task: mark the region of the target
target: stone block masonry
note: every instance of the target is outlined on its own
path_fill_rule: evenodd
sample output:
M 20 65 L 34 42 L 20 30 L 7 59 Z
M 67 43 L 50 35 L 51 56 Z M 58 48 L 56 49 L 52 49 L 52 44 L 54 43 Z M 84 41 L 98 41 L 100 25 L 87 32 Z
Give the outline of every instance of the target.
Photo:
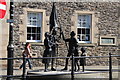
M 97 41 L 94 46 L 83 46 L 86 48 L 86 52 L 87 56 L 107 56 L 109 53 L 110 52 L 113 54 L 117 55 L 118 53 L 118 45 L 120 45 L 120 41 L 118 40 L 120 33 L 119 34 L 120 27 L 117 25 L 119 25 L 118 12 L 118 7 L 120 7 L 120 3 L 118 2 L 56 2 L 55 5 L 57 9 L 58 18 L 60 22 L 62 27 L 63 27 L 63 31 L 64 33 L 66 38 L 68 38 L 71 30 L 71 26 L 75 25 L 73 24 L 72 23 L 71 18 L 76 10 L 81 11 L 91 11 L 95 12 L 95 16 L 98 20 L 99 21 L 95 23 L 95 27 L 97 27 L 98 28 Z M 29 8 L 34 10 L 35 9 L 42 9 L 46 10 L 46 14 L 45 15 L 49 17 L 51 12 L 52 7 L 52 3 L 50 2 L 17 2 L 15 3 L 14 14 L 15 23 L 14 32 L 14 43 L 15 47 L 14 56 L 17 57 L 22 57 L 22 51 L 24 48 L 24 42 L 20 42 L 19 39 L 20 39 L 19 34 L 20 25 L 24 23 L 22 18 L 19 17 L 22 15 L 24 15 L 24 8 Z M 100 46 L 99 44 L 100 40 L 99 37 L 102 36 L 107 36 L 105 35 L 116 36 L 117 38 L 117 45 L 115 46 Z M 87 65 L 108 65 L 108 59 L 104 58 L 97 58 L 92 59 L 87 59 Z M 44 46 L 40 44 L 32 43 L 32 45 L 33 53 L 37 53 L 38 58 L 39 57 L 42 57 L 44 49 Z M 65 45 L 66 44 L 62 44 L 60 45 L 59 46 L 59 52 L 58 56 L 65 56 L 67 55 L 67 51 Z M 41 60 L 33 60 L 34 63 L 32 64 L 35 66 L 42 66 Z M 113 58 L 113 65 L 118 65 L 118 62 L 117 58 Z M 60 59 L 59 62 L 61 65 L 62 65 L 65 60 Z M 79 44 L 79 49 L 81 49 L 82 45 L 83 44 Z

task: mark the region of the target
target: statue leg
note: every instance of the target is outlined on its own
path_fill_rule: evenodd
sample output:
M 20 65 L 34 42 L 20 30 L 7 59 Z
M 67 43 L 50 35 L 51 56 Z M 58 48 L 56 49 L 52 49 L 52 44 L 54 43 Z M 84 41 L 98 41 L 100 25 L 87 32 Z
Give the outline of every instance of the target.
M 56 69 L 54 67 L 54 60 L 56 59 L 52 58 L 51 65 L 51 69 L 52 71 L 56 71 Z M 55 57 L 55 50 L 54 48 L 51 54 L 51 57 Z
M 74 71 L 78 70 L 77 69 L 77 63 L 75 58 L 74 63 Z
M 68 62 L 69 58 L 66 58 L 66 61 L 64 69 L 61 70 L 67 70 L 68 68 Z M 68 57 L 70 57 L 69 53 L 67 56 Z
M 78 60 L 77 61 L 76 66 L 78 67 L 77 71 L 81 70 L 80 69 L 80 66 Z
M 46 60 L 45 66 L 45 70 L 43 71 L 47 72 L 48 70 L 49 65 L 49 61 L 48 60 L 50 59 Z
M 56 71 L 57 70 L 53 67 L 54 65 L 54 59 L 52 59 L 51 68 L 52 71 Z
M 45 70 L 43 71 L 47 72 L 48 65 L 45 63 Z

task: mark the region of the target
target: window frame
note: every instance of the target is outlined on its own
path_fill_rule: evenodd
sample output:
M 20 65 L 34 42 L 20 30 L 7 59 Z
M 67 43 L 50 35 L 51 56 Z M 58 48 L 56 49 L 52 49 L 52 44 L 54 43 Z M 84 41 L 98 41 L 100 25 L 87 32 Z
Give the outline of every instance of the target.
M 78 14 L 78 16 L 77 16 L 77 37 L 78 37 L 78 29 L 90 29 L 89 31 L 89 34 L 88 35 L 89 35 L 89 41 L 80 41 L 78 40 L 78 43 L 90 43 L 90 37 L 92 36 L 90 35 L 91 34 L 91 26 L 92 26 L 92 15 L 91 14 Z M 90 24 L 90 27 L 87 26 L 86 27 L 84 27 L 83 26 L 81 28 L 78 23 L 79 23 L 79 20 L 78 20 L 79 19 L 79 16 L 89 16 L 90 17 L 90 21 L 89 22 L 87 21 L 86 22 L 88 22 L 88 24 Z M 80 35 L 86 35 L 86 33 L 85 34 L 82 34 L 82 33 Z M 80 21 L 83 22 L 83 21 Z M 82 37 L 82 36 L 79 36 Z M 77 38 L 78 39 L 78 38 Z
M 37 28 L 37 27 L 40 27 L 40 34 L 39 35 L 40 35 L 40 40 L 29 40 L 26 38 L 26 42 L 41 42 L 42 41 L 41 39 L 42 39 L 42 26 L 43 24 L 42 24 L 42 21 L 43 21 L 43 13 L 42 12 L 31 12 L 31 11 L 27 11 L 27 25 L 26 26 L 27 26 L 27 29 L 29 27 L 33 28 L 33 27 L 36 27 Z M 34 13 L 39 15 L 40 14 L 42 16 L 38 19 L 39 22 L 41 22 L 41 25 L 39 25 L 39 24 L 37 25 L 36 23 L 36 26 L 35 25 L 28 25 L 28 15 L 29 13 Z M 26 34 L 27 37 L 29 37 L 27 36 L 28 35 L 28 33 Z M 40 20 L 40 18 L 42 19 Z M 31 32 L 30 34 L 32 34 Z M 37 20 L 37 19 L 36 19 Z M 39 26 L 38 25 L 39 25 Z
M 111 45 L 115 45 L 113 46 L 117 45 L 117 37 L 115 36 L 100 36 L 100 45 L 104 45 L 108 46 Z M 114 39 L 114 43 L 112 44 L 113 43 L 108 44 L 110 43 L 102 43 L 102 38 L 107 39 Z
M 23 20 L 23 24 L 19 25 L 20 27 L 19 33 L 20 32 L 21 33 L 20 38 L 20 42 L 28 42 L 27 39 L 27 13 L 30 12 L 37 12 L 35 13 L 39 12 L 37 13 L 42 13 L 43 16 L 42 17 L 43 20 L 42 21 L 41 34 L 41 41 L 39 42 L 30 42 L 33 44 L 39 44 L 37 45 L 45 43 L 44 42 L 44 37 L 45 39 L 44 35 L 46 31 L 47 33 L 49 30 L 48 24 L 47 26 L 49 20 L 49 16 L 46 16 L 46 10 L 44 9 L 39 9 L 27 8 L 23 8 L 24 12 L 24 14 L 22 15 L 20 15 L 20 18 Z
M 97 40 L 99 39 L 95 38 L 95 34 L 99 33 L 98 32 L 94 32 L 94 30 L 99 30 L 97 29 L 99 28 L 95 27 L 95 23 L 99 20 L 95 17 L 95 12 L 93 11 L 82 11 L 76 10 L 74 16 L 73 15 L 72 19 L 75 25 L 73 27 L 72 25 L 71 32 L 72 30 L 75 31 L 77 34 L 77 29 L 78 21 L 77 23 L 78 19 L 78 15 L 91 15 L 91 21 L 90 34 L 90 41 L 87 42 L 83 41 L 79 42 L 78 40 L 78 43 L 81 43 L 90 44 L 90 45 L 94 43 L 97 43 Z M 77 39 L 77 35 L 76 33 L 76 37 Z

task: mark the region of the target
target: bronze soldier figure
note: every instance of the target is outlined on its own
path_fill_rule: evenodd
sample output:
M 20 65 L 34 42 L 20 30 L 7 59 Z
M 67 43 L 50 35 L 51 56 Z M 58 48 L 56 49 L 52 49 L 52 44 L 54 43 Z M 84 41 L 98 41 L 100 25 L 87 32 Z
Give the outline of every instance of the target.
M 50 57 L 50 52 L 51 50 L 49 45 L 50 41 L 49 43 L 50 39 L 49 41 L 49 33 L 47 31 L 45 34 L 44 44 L 45 48 L 43 56 L 44 57 Z M 49 65 L 50 61 L 50 59 L 48 58 L 47 59 L 43 59 L 42 62 L 43 63 L 45 64 L 45 71 L 44 69 L 45 72 L 48 71 L 47 69 Z
M 67 39 L 62 39 L 65 40 L 67 42 L 69 42 L 69 48 L 68 52 L 67 57 L 69 57 L 73 54 L 75 55 L 73 56 L 78 56 L 78 52 L 77 47 L 78 47 L 77 43 L 78 43 L 75 37 L 75 32 L 73 30 L 70 34 L 71 37 Z M 78 66 L 78 71 L 80 68 L 79 69 L 78 59 L 75 59 L 75 63 L 74 66 L 76 70 L 76 66 Z M 68 63 L 68 58 L 66 58 L 66 61 L 65 68 L 61 70 L 67 70 L 68 68 L 67 69 Z
M 44 52 L 43 57 L 55 57 L 55 45 L 53 41 L 55 39 L 51 36 L 53 35 L 49 35 L 51 34 L 47 32 L 45 34 L 44 44 L 45 48 Z M 52 71 L 56 71 L 57 70 L 53 68 L 54 59 L 52 58 L 53 59 L 48 58 L 47 59 L 43 59 L 42 62 L 43 63 L 45 64 L 45 71 L 44 69 L 45 72 L 49 70 L 47 69 L 49 66 L 50 61 L 51 63 L 51 69 Z M 53 40 L 52 41 L 52 39 L 53 39 Z
M 55 40 L 55 36 L 51 35 L 50 34 L 49 40 L 50 38 L 50 45 L 49 45 L 51 49 L 51 53 L 50 51 L 51 54 L 51 57 L 55 57 L 56 55 L 56 45 Z M 52 58 L 51 63 L 51 70 L 53 71 L 57 71 L 55 70 L 57 69 L 53 68 L 54 64 L 54 58 Z

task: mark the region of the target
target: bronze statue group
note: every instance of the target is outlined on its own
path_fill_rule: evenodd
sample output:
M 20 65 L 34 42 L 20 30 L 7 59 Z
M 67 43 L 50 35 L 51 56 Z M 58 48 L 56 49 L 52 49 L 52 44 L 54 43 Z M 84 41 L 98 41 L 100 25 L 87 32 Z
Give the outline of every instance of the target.
M 74 31 L 73 30 L 70 34 L 70 38 L 66 39 L 65 40 L 64 36 L 59 20 L 57 20 L 56 9 L 54 3 L 53 4 L 52 11 L 50 17 L 50 32 L 46 32 L 45 35 L 44 43 L 45 49 L 43 54 L 43 58 L 42 63 L 46 64 L 45 65 L 45 69 L 44 70 L 45 72 L 48 71 L 49 64 L 51 63 L 51 69 L 52 71 L 56 71 L 56 69 L 54 67 L 54 60 L 56 59 L 51 57 L 57 57 L 58 51 L 57 49 L 56 51 L 56 46 L 58 50 L 58 44 L 56 43 L 58 40 L 56 36 L 57 30 L 60 29 L 60 38 L 62 35 L 63 40 L 65 41 L 66 47 L 67 47 L 67 43 L 66 42 L 68 42 L 68 47 L 70 47 L 66 49 L 68 50 L 68 52 L 67 57 L 73 56 L 77 57 L 79 56 L 78 49 L 78 43 L 75 37 L 75 35 L 76 35 Z M 80 69 L 80 64 L 81 66 L 85 65 L 85 60 L 84 58 L 78 59 L 80 58 L 75 58 L 74 61 L 74 71 L 79 71 Z M 26 55 L 26 57 L 30 58 L 33 57 L 29 54 L 31 54 L 31 47 L 30 43 L 26 43 L 24 52 L 22 53 Z M 61 70 L 67 70 L 68 68 L 68 62 L 69 58 L 67 58 L 66 59 L 66 63 L 64 69 Z M 81 56 L 85 56 L 85 49 L 83 48 L 81 48 L 82 53 Z M 29 68 L 32 69 L 31 63 L 29 59 L 28 58 L 26 62 L 30 63 L 29 64 Z M 23 63 L 20 67 L 20 70 L 23 66 Z M 58 24 L 57 26 L 58 22 L 60 27 L 58 28 Z
M 47 72 L 48 70 L 49 65 L 51 62 L 51 69 L 52 71 L 56 71 L 57 70 L 53 67 L 54 65 L 54 58 L 50 59 L 52 58 L 46 58 L 49 57 L 56 57 L 56 41 L 55 37 L 48 32 L 46 32 L 45 35 L 44 43 L 45 49 L 44 51 L 42 63 L 46 64 L 45 65 L 45 67 L 44 71 Z M 66 40 L 63 36 L 63 40 L 66 42 L 68 42 L 68 47 L 69 45 L 67 57 L 69 57 L 73 55 L 76 57 L 79 57 L 78 47 L 78 43 L 75 37 L 75 33 L 73 30 L 70 34 L 71 37 L 67 39 Z M 85 65 L 85 63 L 83 62 L 85 62 L 83 58 L 79 59 L 80 58 L 75 58 L 74 61 L 74 71 L 79 71 L 80 69 L 80 65 Z M 63 71 L 64 70 L 68 70 L 68 62 L 69 58 L 66 58 L 66 62 L 65 67 L 61 70 Z M 81 56 L 84 56 L 85 49 L 83 48 L 81 48 L 82 53 Z
M 58 54 L 56 50 L 56 46 L 57 48 L 58 46 L 56 43 L 57 40 L 56 39 L 54 35 L 56 33 L 49 34 L 51 33 L 47 32 L 45 34 L 44 44 L 45 48 L 43 55 L 42 63 L 46 64 L 45 65 L 45 67 L 44 71 L 47 72 L 48 70 L 49 65 L 51 62 L 51 69 L 52 71 L 56 71 L 56 69 L 54 67 L 54 61 L 55 59 L 51 57 L 57 57 L 56 53 L 57 54 Z M 73 57 L 77 57 L 79 56 L 78 49 L 78 43 L 75 37 L 75 33 L 73 30 L 70 34 L 71 37 L 67 39 L 66 40 L 63 36 L 63 40 L 66 42 L 68 42 L 68 46 L 69 45 L 67 57 L 69 57 L 73 55 L 75 56 Z M 74 71 L 78 71 L 80 70 L 80 66 L 84 66 L 85 64 L 85 58 L 81 58 L 81 59 L 79 58 L 75 58 L 74 61 Z M 24 55 L 29 58 L 30 58 L 32 57 L 31 52 L 31 45 L 28 41 L 25 46 L 25 50 L 23 51 L 23 55 Z M 62 71 L 64 70 L 68 70 L 68 62 L 69 58 L 66 58 L 66 63 L 64 69 L 62 69 Z M 28 59 L 26 59 L 26 63 L 25 61 L 26 64 L 28 61 L 29 67 L 31 70 L 32 68 L 31 61 Z M 85 56 L 85 49 L 83 48 L 81 48 L 81 52 L 82 52 L 81 56 Z M 23 63 L 20 67 L 20 70 L 23 66 Z

